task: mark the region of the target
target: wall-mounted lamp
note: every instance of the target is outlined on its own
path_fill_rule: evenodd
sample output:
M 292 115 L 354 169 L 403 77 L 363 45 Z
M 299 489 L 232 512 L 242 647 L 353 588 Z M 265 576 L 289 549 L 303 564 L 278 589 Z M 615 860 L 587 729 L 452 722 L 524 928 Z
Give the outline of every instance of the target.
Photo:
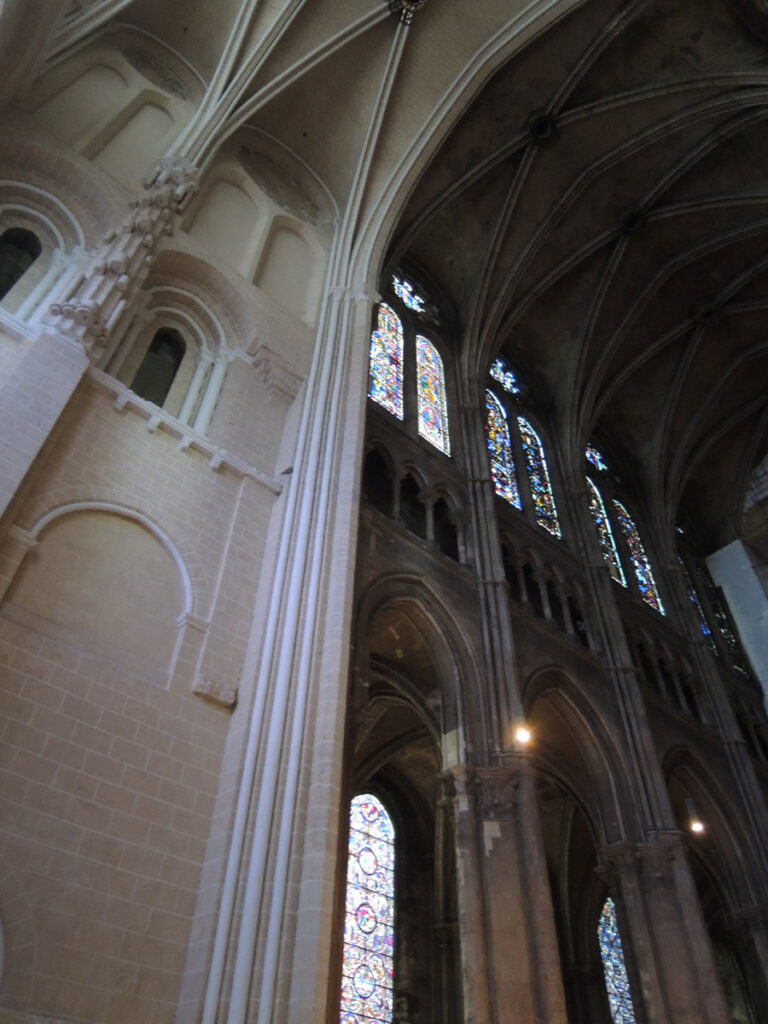
M 520 725 L 515 729 L 514 737 L 517 744 L 521 746 L 525 746 L 530 742 L 532 735 L 529 729 L 525 725 Z
M 694 834 L 702 834 L 705 830 L 705 826 L 699 815 L 694 802 L 692 798 L 687 797 L 685 803 L 689 830 Z

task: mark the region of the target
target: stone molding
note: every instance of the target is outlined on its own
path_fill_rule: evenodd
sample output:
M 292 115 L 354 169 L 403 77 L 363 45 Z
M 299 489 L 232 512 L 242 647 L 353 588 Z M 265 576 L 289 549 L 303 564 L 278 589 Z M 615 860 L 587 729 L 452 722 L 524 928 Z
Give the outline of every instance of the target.
M 228 708 L 234 708 L 237 702 L 238 694 L 238 689 L 236 685 L 214 680 L 202 680 L 193 687 L 193 693 L 212 703 Z
M 276 495 L 281 494 L 287 481 L 284 476 L 276 477 L 246 463 L 233 454 L 222 449 L 187 425 L 166 413 L 153 404 L 141 398 L 124 385 L 103 371 L 91 366 L 87 371 L 87 375 L 96 387 L 115 396 L 113 405 L 116 412 L 128 411 L 146 417 L 148 432 L 154 432 L 159 429 L 178 438 L 178 448 L 181 452 L 192 450 L 208 457 L 210 469 L 214 471 L 224 468 L 239 477 L 248 477 L 257 481 Z
M 392 13 L 404 24 L 409 25 L 413 18 L 415 13 L 424 6 L 427 0 L 388 0 L 389 6 Z
M 275 396 L 290 404 L 295 398 L 303 379 L 297 374 L 283 358 L 266 345 L 262 343 L 258 348 L 253 358 L 253 365 L 259 372 L 265 388 L 270 397 Z

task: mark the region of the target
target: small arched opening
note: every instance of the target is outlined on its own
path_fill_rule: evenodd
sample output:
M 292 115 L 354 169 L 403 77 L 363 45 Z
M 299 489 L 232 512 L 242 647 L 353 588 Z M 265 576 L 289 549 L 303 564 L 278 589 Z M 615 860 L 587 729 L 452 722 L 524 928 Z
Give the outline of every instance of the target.
M 6 229 L 0 237 L 0 301 L 6 296 L 40 255 L 42 248 L 40 240 L 32 231 L 18 227 Z
M 186 350 L 186 344 L 180 332 L 174 328 L 163 327 L 156 332 L 130 386 L 133 391 L 142 398 L 162 407 L 173 383 Z

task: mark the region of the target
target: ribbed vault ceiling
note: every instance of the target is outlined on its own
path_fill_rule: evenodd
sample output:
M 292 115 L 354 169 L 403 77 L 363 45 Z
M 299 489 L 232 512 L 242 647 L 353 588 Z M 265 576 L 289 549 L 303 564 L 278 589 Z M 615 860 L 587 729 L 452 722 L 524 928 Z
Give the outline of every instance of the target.
M 482 380 L 491 357 L 502 352 L 549 407 L 574 466 L 580 467 L 586 438 L 601 440 L 621 469 L 648 497 L 647 513 L 668 521 L 678 515 L 698 524 L 699 541 L 707 547 L 728 541 L 738 520 L 748 474 L 763 451 L 768 373 L 768 126 L 768 53 L 722 0 L 617 3 L 599 0 L 583 5 L 548 30 L 495 74 L 459 120 L 409 199 L 389 260 L 421 269 L 455 301 L 465 372 Z
M 758 30 L 767 19 L 759 0 L 593 0 L 514 4 L 507 0 L 477 0 L 470 12 L 461 0 L 430 0 L 414 19 L 388 104 L 360 217 L 362 228 L 383 208 L 390 209 L 391 237 L 386 266 L 405 265 L 452 304 L 465 378 L 483 382 L 491 357 L 504 352 L 550 416 L 565 459 L 581 467 L 585 439 L 602 443 L 623 477 L 646 497 L 645 513 L 667 528 L 676 516 L 698 524 L 700 544 L 710 549 L 730 540 L 739 522 L 746 481 L 765 449 L 768 303 L 768 50 L 736 12 L 750 16 Z M 391 51 L 395 27 L 384 0 L 194 0 L 181 5 L 157 0 L 75 0 L 54 37 L 51 53 L 65 55 L 119 24 L 131 25 L 170 47 L 194 68 L 209 89 L 201 112 L 178 146 L 194 160 L 207 159 L 241 125 L 266 133 L 293 151 L 325 184 L 343 213 L 372 107 Z

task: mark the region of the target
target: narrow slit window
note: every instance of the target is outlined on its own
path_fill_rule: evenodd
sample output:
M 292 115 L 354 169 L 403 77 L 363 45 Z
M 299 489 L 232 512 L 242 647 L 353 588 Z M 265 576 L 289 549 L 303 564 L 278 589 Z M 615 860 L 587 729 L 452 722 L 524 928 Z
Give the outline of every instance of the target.
M 595 526 L 604 560 L 609 567 L 611 575 L 617 582 L 626 587 L 626 578 L 619 557 L 612 528 L 599 490 L 591 479 L 587 477 L 589 500 L 589 510 Z
M 639 591 L 643 600 L 661 614 L 666 614 L 655 580 L 651 565 L 634 522 L 624 505 L 614 498 L 613 503 L 616 509 L 622 534 L 626 542 Z
M 394 830 L 391 819 L 380 800 L 372 794 L 361 794 L 351 801 L 347 870 L 344 941 L 342 971 L 340 1024 L 392 1024 L 393 1018 L 394 880 Z
M 491 391 L 486 391 L 486 435 L 492 476 L 496 494 L 520 510 L 521 502 L 516 476 L 506 412 L 500 402 Z
M 518 421 L 523 451 L 531 489 L 537 524 L 559 539 L 562 535 L 543 446 L 539 436 L 527 419 L 519 415 Z
M 400 320 L 391 307 L 383 303 L 378 308 L 377 328 L 372 333 L 370 347 L 370 378 L 369 397 L 398 418 L 403 420 L 403 328 Z
M 418 420 L 419 434 L 446 455 L 450 455 L 450 443 L 448 424 L 444 369 L 442 360 L 434 345 L 425 337 L 418 335 L 416 342 Z
M 606 989 L 610 1006 L 612 1024 L 637 1024 L 630 989 L 614 901 L 609 896 L 603 907 L 598 926 L 598 936 Z

